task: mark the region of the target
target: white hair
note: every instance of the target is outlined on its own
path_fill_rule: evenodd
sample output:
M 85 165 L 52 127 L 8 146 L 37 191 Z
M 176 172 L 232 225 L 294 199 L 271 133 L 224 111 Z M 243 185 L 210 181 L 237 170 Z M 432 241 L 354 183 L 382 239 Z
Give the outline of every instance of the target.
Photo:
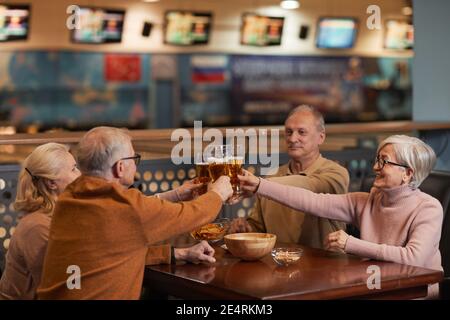
M 413 176 L 409 184 L 413 188 L 418 188 L 434 167 L 436 161 L 436 157 L 435 153 L 431 147 L 418 138 L 402 135 L 394 135 L 387 138 L 381 142 L 377 150 L 377 155 L 384 146 L 391 144 L 393 148 L 397 161 L 398 162 L 407 166 L 413 170 Z
M 116 161 L 125 156 L 131 143 L 131 139 L 126 130 L 112 127 L 96 127 L 87 132 L 80 140 L 77 151 L 77 160 L 79 168 L 83 174 L 103 177 L 107 174 Z
M 325 131 L 325 124 L 323 116 L 315 107 L 308 105 L 303 104 L 303 105 L 298 106 L 291 110 L 288 115 L 286 119 L 287 120 L 288 119 L 295 114 L 301 112 L 307 112 L 311 113 L 317 122 L 317 127 L 318 131 L 323 132 Z

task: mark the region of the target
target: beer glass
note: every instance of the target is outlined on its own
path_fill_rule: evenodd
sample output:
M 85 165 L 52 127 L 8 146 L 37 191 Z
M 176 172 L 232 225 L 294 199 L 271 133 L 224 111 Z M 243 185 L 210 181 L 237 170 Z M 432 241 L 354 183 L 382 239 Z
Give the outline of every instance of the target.
M 197 190 L 197 195 L 201 195 L 207 192 L 207 186 L 211 179 L 209 171 L 209 165 L 208 163 L 203 161 L 203 157 L 202 153 L 201 153 L 194 155 L 194 162 L 196 170 L 196 177 L 195 181 L 196 183 L 200 183 L 204 184 Z
M 233 190 L 233 197 L 239 195 L 241 192 L 240 187 L 240 183 L 237 175 L 240 174 L 244 159 L 242 146 L 238 145 L 235 146 L 231 145 L 219 145 L 214 148 L 213 156 L 208 159 L 210 175 L 213 181 L 216 181 L 220 176 L 224 175 L 230 177 L 230 182 L 232 186 Z
M 230 178 L 230 182 L 232 186 L 234 193 L 233 191 L 233 196 L 237 196 L 241 194 L 240 182 L 238 178 L 238 174 L 241 174 L 242 169 L 243 161 L 244 158 L 239 156 L 234 156 L 227 161 L 228 170 L 228 174 Z

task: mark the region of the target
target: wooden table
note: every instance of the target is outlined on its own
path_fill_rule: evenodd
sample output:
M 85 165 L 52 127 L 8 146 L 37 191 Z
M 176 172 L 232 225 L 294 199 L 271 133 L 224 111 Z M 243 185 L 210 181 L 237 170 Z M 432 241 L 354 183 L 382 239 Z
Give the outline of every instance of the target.
M 442 281 L 442 272 L 393 263 L 370 260 L 348 255 L 300 246 L 304 249 L 302 258 L 297 264 L 285 267 L 278 266 L 269 255 L 258 261 L 252 262 L 246 262 L 239 260 L 220 247 L 216 247 L 216 263 L 211 265 L 180 264 L 174 265 L 160 265 L 147 267 L 144 276 L 144 285 L 155 292 L 187 299 L 281 299 L 285 300 L 297 299 L 409 299 L 427 296 L 427 285 Z M 379 267 L 381 272 L 381 289 L 368 290 L 367 281 L 372 274 L 367 272 L 370 265 L 375 265 Z

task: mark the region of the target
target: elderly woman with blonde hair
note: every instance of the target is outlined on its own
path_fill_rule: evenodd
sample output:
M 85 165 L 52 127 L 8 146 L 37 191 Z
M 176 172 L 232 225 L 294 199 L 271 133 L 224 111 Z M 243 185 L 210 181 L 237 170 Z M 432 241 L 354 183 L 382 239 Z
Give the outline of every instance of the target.
M 12 236 L 6 259 L 6 267 L 0 282 L 0 299 L 35 299 L 37 288 L 40 282 L 44 258 L 47 246 L 50 224 L 52 215 L 58 195 L 62 193 L 67 185 L 80 176 L 75 160 L 66 146 L 55 143 L 47 143 L 36 148 L 24 161 L 19 176 L 16 198 L 14 204 L 15 209 L 25 213 Z
M 369 193 L 358 192 L 341 195 L 319 194 L 300 188 L 288 186 L 256 177 L 247 172 L 240 178 L 243 189 L 260 195 L 295 209 L 321 217 L 338 220 L 357 226 L 360 230 L 361 235 L 360 239 L 350 236 L 342 230 L 329 234 L 325 241 L 327 248 L 364 257 L 438 270 L 442 270 L 439 246 L 443 216 L 443 210 L 440 201 L 417 189 L 434 167 L 436 157 L 433 149 L 419 139 L 402 135 L 393 135 L 382 141 L 378 148 L 374 168 L 376 177 Z M 438 288 L 436 283 L 431 289 L 430 295 L 435 295 Z

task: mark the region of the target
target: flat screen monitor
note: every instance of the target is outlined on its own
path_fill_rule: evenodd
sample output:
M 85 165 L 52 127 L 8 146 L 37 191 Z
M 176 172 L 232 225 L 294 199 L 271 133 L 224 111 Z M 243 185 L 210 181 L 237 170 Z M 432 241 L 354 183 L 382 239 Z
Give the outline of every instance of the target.
M 385 30 L 384 47 L 387 49 L 393 49 L 402 50 L 413 49 L 414 41 L 414 29 L 413 25 L 409 21 L 397 20 L 386 20 Z
M 330 18 L 327 17 L 319 19 L 318 28 L 316 41 L 316 45 L 318 48 L 331 49 L 345 49 L 353 47 L 356 39 L 357 27 L 357 20 L 353 18 Z
M 0 4 L 0 42 L 4 42 L 18 40 L 26 40 L 28 37 L 29 29 L 30 5 L 18 5 Z
M 265 16 L 249 13 L 245 13 L 242 17 L 241 40 L 241 44 L 255 46 L 270 46 L 281 45 L 282 36 L 284 21 L 284 17 L 275 17 Z
M 91 44 L 112 43 L 120 43 L 122 39 L 122 35 L 125 16 L 125 11 L 121 10 L 84 7 L 81 7 L 79 12 L 80 16 L 80 28 L 72 30 L 71 40 L 75 43 L 87 43 Z
M 187 45 L 198 45 L 207 44 L 209 41 L 212 22 L 212 13 L 206 12 L 178 11 L 167 11 L 165 15 L 164 42 L 165 44 L 178 45 L 182 46 Z

